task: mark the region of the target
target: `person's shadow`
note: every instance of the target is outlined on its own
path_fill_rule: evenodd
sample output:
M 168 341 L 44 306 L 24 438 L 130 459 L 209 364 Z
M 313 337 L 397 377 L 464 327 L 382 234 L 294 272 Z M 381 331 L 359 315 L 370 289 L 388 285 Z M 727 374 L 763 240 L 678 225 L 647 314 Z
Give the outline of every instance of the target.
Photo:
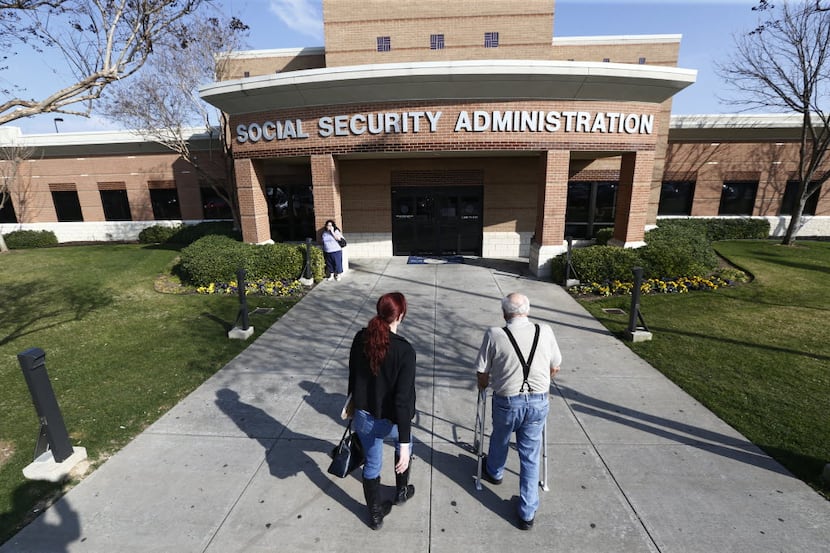
M 61 553 L 69 550 L 69 545 L 76 542 L 81 537 L 81 528 L 79 516 L 71 507 L 65 497 L 56 501 L 48 510 L 52 515 L 56 514 L 60 521 L 54 524 L 46 522 L 45 512 L 31 523 L 30 533 L 24 538 L 23 545 L 33 547 L 38 544 L 39 550 Z M 0 528 L 6 529 L 18 525 L 22 526 L 28 524 L 27 520 L 19 520 L 16 514 L 24 510 L 31 512 L 31 498 L 35 488 L 42 488 L 45 483 L 29 481 L 17 487 L 13 495 L 13 507 L 9 513 L 0 515 Z M 6 543 L 0 546 L 0 550 L 5 550 L 4 547 L 10 547 L 9 551 L 14 551 L 15 536 L 11 536 Z M 54 486 L 51 482 L 48 486 Z
M 260 408 L 241 401 L 238 392 L 228 388 L 217 390 L 215 403 L 249 438 L 256 439 L 263 447 L 271 476 L 283 479 L 304 473 L 312 483 L 361 519 L 366 507 L 343 491 L 327 473 L 318 464 L 317 460 L 310 456 L 307 452 L 318 452 L 325 453 L 327 459 L 334 445 L 304 434 L 295 432 L 269 415 Z

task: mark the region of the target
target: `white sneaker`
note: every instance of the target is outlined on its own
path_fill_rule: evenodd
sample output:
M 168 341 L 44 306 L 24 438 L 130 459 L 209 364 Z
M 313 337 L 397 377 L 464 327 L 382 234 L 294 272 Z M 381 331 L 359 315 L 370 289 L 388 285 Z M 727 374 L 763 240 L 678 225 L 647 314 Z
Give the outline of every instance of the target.
M 336 274 L 334 277 L 335 280 L 338 281 L 340 280 L 341 276 L 340 274 Z
M 335 279 L 335 276 L 332 274 L 330 274 L 327 279 L 328 280 L 330 281 Z

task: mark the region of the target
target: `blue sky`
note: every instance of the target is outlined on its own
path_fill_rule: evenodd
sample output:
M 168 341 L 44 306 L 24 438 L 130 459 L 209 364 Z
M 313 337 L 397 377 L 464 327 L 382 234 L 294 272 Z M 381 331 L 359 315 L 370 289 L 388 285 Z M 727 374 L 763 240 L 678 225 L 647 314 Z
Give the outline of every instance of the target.
M 615 0 L 557 0 L 555 7 L 554 36 L 632 35 L 643 34 L 682 34 L 679 67 L 698 70 L 698 82 L 676 95 L 673 104 L 673 114 L 727 113 L 735 111 L 734 107 L 719 103 L 718 95 L 724 96 L 725 86 L 713 71 L 713 62 L 723 59 L 733 48 L 733 34 L 745 32 L 755 27 L 756 15 L 751 9 L 758 0 L 645 0 L 637 1 Z M 237 15 L 252 28 L 247 46 L 253 49 L 288 48 L 308 46 L 323 46 L 321 0 L 226 0 L 219 2 L 229 12 Z M 33 95 L 48 93 L 61 78 L 61 65 L 45 57 L 21 52 L 8 70 L 0 73 L 0 79 L 6 87 L 11 82 L 25 87 Z M 64 121 L 57 124 L 60 132 L 109 130 L 118 128 L 98 117 L 86 118 L 60 115 Z M 23 129 L 24 133 L 55 133 L 55 115 L 44 115 L 9 123 Z M 434 2 L 447 0 L 420 0 Z

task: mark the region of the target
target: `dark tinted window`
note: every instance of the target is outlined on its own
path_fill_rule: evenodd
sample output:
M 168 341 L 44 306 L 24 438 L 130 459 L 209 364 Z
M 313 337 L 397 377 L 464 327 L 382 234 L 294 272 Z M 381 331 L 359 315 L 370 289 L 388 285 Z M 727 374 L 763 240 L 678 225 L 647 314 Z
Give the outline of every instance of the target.
M 661 191 L 658 210 L 658 215 L 690 215 L 692 206 L 695 186 L 694 181 L 667 181 L 662 183 Z
M 128 198 L 126 190 L 99 190 L 106 221 L 128 221 L 132 220 Z
M 783 197 L 780 211 L 780 215 L 792 215 L 795 210 L 798 200 L 798 181 L 788 181 L 786 187 L 785 193 Z M 802 215 L 815 215 L 817 205 L 821 192 L 820 187 L 806 202 Z
M 51 191 L 57 217 L 59 222 L 83 222 L 83 217 L 77 193 L 76 191 Z
M 176 220 L 181 219 L 181 213 L 178 198 L 177 190 L 173 188 L 168 189 L 150 189 L 150 195 L 154 218 L 157 220 Z
M 4 193 L 5 194 L 0 194 L 0 203 L 4 204 L 0 211 L 0 223 L 18 223 L 13 204 L 9 195 Z
M 719 209 L 719 215 L 752 215 L 758 185 L 758 181 L 725 181 L 722 186 L 722 191 Z

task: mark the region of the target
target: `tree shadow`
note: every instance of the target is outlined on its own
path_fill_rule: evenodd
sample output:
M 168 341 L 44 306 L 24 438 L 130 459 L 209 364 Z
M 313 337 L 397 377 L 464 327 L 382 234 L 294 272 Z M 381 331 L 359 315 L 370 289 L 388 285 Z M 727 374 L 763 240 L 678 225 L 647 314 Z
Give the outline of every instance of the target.
M 692 425 L 601 400 L 560 384 L 553 384 L 573 412 L 604 419 L 611 422 L 651 434 L 677 443 L 694 447 L 740 462 L 781 474 L 790 474 L 780 465 L 774 461 L 757 446 L 746 440 L 697 426 Z
M 59 326 L 69 322 L 82 320 L 95 311 L 113 303 L 113 295 L 111 291 L 89 283 L 78 285 L 57 285 L 53 282 L 44 281 L 36 283 L 15 283 L 3 285 L 0 289 L 0 346 L 4 345 L 20 338 Z
M 293 431 L 284 424 L 278 421 L 259 408 L 241 401 L 238 393 L 230 388 L 217 389 L 215 403 L 248 437 L 257 440 L 265 451 L 266 460 L 271 475 L 280 479 L 284 479 L 303 474 L 317 487 L 360 519 L 366 507 L 354 499 L 335 483 L 308 452 L 326 453 L 327 457 L 334 446 L 311 436 Z M 299 453 L 299 459 L 285 453 L 281 448 L 289 444 Z

